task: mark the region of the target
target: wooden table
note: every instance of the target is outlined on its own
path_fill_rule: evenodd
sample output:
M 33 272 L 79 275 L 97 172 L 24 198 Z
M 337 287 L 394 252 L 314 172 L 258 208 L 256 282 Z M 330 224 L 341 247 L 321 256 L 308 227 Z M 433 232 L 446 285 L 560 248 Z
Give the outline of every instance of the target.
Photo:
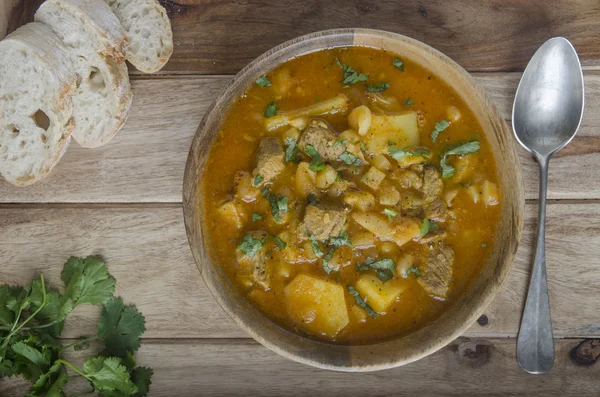
M 574 351 L 584 338 L 600 338 L 600 179 L 597 175 L 600 164 L 600 10 L 599 0 L 557 1 L 496 0 L 480 1 L 299 1 L 240 1 L 164 0 L 174 25 L 175 54 L 162 73 L 148 77 L 132 71 L 134 104 L 126 127 L 111 143 L 97 150 L 83 150 L 73 143 L 53 173 L 44 182 L 19 190 L 0 180 L 0 283 L 22 284 L 43 271 L 52 286 L 59 286 L 61 266 L 70 255 L 102 255 L 117 280 L 117 293 L 144 312 L 148 325 L 138 361 L 155 369 L 151 396 L 260 395 L 536 395 L 597 395 L 600 384 L 600 365 L 575 361 L 600 354 L 593 339 Z M 585 72 L 586 112 L 578 137 L 551 162 L 548 197 L 547 262 L 556 349 L 555 367 L 545 376 L 528 376 L 515 362 L 515 342 L 532 263 L 537 203 L 537 168 L 530 156 L 520 149 L 527 199 L 524 234 L 513 270 L 494 302 L 465 335 L 434 355 L 402 368 L 367 374 L 334 373 L 294 363 L 271 352 L 252 340 L 227 317 L 204 286 L 188 247 L 182 218 L 181 193 L 184 165 L 191 140 L 208 105 L 234 73 L 258 55 L 280 42 L 312 31 L 343 27 L 371 27 L 405 34 L 438 48 L 470 71 L 487 90 L 509 123 L 512 100 L 523 68 L 538 46 L 552 36 L 568 37 L 579 52 Z M 0 37 L 29 21 L 40 0 L 0 0 Z M 65 338 L 74 338 L 95 333 L 99 310 L 79 307 L 66 326 Z M 1 380 L 0 396 L 24 395 L 23 382 Z

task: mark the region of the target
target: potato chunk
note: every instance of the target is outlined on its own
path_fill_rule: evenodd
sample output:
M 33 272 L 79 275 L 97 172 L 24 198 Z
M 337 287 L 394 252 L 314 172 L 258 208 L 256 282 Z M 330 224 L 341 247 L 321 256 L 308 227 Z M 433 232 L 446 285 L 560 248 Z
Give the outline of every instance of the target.
M 305 198 L 311 193 L 316 192 L 316 174 L 309 169 L 310 164 L 306 162 L 301 162 L 298 166 L 296 171 L 295 186 L 295 190 L 297 194 L 301 197 Z
M 359 135 L 366 135 L 370 127 L 372 118 L 372 114 L 370 109 L 366 106 L 363 105 L 356 108 L 351 111 L 348 117 L 348 123 L 351 128 L 357 131 Z
M 365 139 L 367 150 L 375 154 L 386 153 L 390 141 L 399 147 L 415 146 L 419 145 L 419 136 L 417 122 L 417 114 L 414 112 L 406 112 L 401 114 L 387 115 L 372 115 L 370 127 Z
M 373 308 L 377 312 L 385 312 L 389 307 L 399 296 L 403 292 L 404 288 L 400 282 L 393 280 L 384 283 L 375 276 L 371 275 L 363 275 L 357 282 L 355 287 L 367 304 Z
M 382 215 L 375 213 L 355 213 L 351 216 L 357 223 L 372 233 L 378 238 L 383 241 L 393 241 L 400 247 L 412 239 L 420 236 L 420 225 L 414 219 L 402 217 L 397 217 L 391 222 Z
M 305 274 L 300 274 L 285 288 L 284 293 L 287 300 L 288 313 L 305 331 L 318 335 L 325 335 L 329 337 L 335 337 L 349 322 L 348 313 L 344 293 L 344 288 L 340 285 Z
M 344 202 L 349 205 L 354 209 L 365 212 L 371 209 L 375 206 L 375 197 L 370 193 L 362 190 L 358 191 L 348 191 L 344 193 Z
M 361 179 L 362 183 L 374 190 L 378 190 L 380 185 L 385 178 L 386 174 L 375 167 L 372 166 L 363 176 Z
M 487 180 L 484 180 L 481 184 L 482 201 L 486 207 L 491 206 L 497 205 L 499 202 L 499 196 L 498 192 L 497 185 Z

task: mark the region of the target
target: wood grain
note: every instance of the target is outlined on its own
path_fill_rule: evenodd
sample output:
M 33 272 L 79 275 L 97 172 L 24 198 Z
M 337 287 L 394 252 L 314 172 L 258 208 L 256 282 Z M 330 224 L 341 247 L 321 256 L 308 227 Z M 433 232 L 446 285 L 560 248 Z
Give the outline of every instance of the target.
M 514 340 L 460 338 L 439 352 L 410 365 L 379 372 L 355 374 L 324 371 L 290 361 L 249 340 L 235 341 L 226 340 L 204 341 L 144 341 L 138 353 L 138 364 L 152 367 L 154 371 L 149 397 L 243 396 L 372 396 L 488 396 L 581 396 L 596 395 L 600 382 L 600 365 L 582 366 L 570 359 L 570 352 L 579 344 L 577 340 L 557 340 L 555 366 L 547 375 L 530 376 L 519 368 L 516 362 Z M 0 389 L 9 396 L 20 396 L 29 390 L 26 382 L 16 378 L 0 380 Z M 67 387 L 69 394 L 90 389 L 78 375 L 71 375 Z M 69 354 L 66 358 L 79 365 L 92 354 L 90 350 Z
M 425 2 L 418 0 L 397 1 L 391 0 L 366 0 L 355 2 L 336 0 L 326 2 L 317 0 L 297 1 L 293 0 L 269 1 L 161 0 L 172 20 L 175 48 L 173 57 L 162 73 L 209 74 L 235 73 L 252 60 L 274 46 L 301 35 L 332 28 L 374 28 L 403 34 L 424 42 L 443 52 L 471 71 L 510 71 L 522 69 L 539 46 L 546 40 L 554 36 L 565 36 L 573 42 L 584 63 L 600 58 L 600 8 L 595 0 L 560 1 L 489 0 L 481 1 L 462 0 Z M 21 0 L 18 12 L 9 15 L 9 26 L 11 30 L 30 20 L 41 0 Z
M 0 179 L 0 202 L 8 203 L 17 202 L 180 202 L 184 167 L 192 138 L 208 106 L 229 80 L 228 76 L 188 78 L 133 80 L 134 102 L 131 114 L 125 128 L 107 145 L 98 149 L 83 149 L 73 142 L 63 159 L 48 178 L 28 188 L 15 188 Z M 551 161 L 549 178 L 549 199 L 589 199 L 600 198 L 600 182 L 596 170 L 600 160 L 600 114 L 596 111 L 600 106 L 600 71 L 588 71 L 585 76 L 586 108 L 582 125 L 576 138 Z M 520 77 L 519 73 L 475 74 L 475 76 L 499 109 L 505 119 L 510 120 L 513 98 Z M 519 148 L 525 181 L 526 198 L 537 199 L 537 166 L 528 153 Z
M 127 302 L 136 304 L 146 317 L 148 324 L 147 338 L 229 338 L 248 337 L 225 314 L 206 289 L 194 264 L 186 239 L 181 208 L 171 205 L 154 206 L 140 205 L 52 206 L 33 206 L 0 206 L 0 283 L 24 284 L 41 271 L 55 288 L 59 282 L 62 265 L 69 255 L 87 256 L 92 254 L 105 256 L 110 272 L 117 278 L 117 291 Z M 600 300 L 594 299 L 600 286 L 598 259 L 600 255 L 600 203 L 548 205 L 547 252 L 549 287 L 555 337 L 593 337 L 600 334 Z M 488 319 L 487 325 L 474 324 L 465 335 L 491 337 L 514 337 L 518 329 L 532 261 L 537 206 L 527 204 L 524 233 L 515 264 L 502 289 L 485 312 Z M 76 310 L 65 333 L 65 337 L 77 337 L 94 333 L 97 322 L 98 309 L 81 306 Z

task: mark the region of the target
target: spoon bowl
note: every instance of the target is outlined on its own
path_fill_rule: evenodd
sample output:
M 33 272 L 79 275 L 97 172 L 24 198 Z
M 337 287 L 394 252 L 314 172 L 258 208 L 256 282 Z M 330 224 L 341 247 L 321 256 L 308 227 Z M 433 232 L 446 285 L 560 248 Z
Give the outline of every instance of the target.
M 526 68 L 517 90 L 513 111 L 513 128 L 517 139 L 524 148 L 536 155 L 549 156 L 561 149 L 572 140 L 576 133 L 582 120 L 584 104 L 584 94 L 583 76 L 577 54 L 571 43 L 566 38 L 558 37 L 547 41 L 538 49 Z
M 584 94 L 583 75 L 576 51 L 567 39 L 559 37 L 548 40 L 537 50 L 525 71 L 518 87 L 513 108 L 513 128 L 516 138 L 523 147 L 534 155 L 539 164 L 540 174 L 538 234 L 533 268 L 525 308 L 517 341 L 517 357 L 519 365 L 526 371 L 533 374 L 545 373 L 552 368 L 554 359 L 554 346 L 546 274 L 545 241 L 546 198 L 549 161 L 552 155 L 569 143 L 576 134 L 582 119 L 584 106 Z

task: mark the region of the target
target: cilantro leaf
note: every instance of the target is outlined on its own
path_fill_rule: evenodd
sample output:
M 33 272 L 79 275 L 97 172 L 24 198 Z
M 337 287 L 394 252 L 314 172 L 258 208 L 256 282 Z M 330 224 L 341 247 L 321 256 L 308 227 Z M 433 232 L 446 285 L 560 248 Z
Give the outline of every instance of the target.
M 335 248 L 338 248 L 345 245 L 352 248 L 352 243 L 347 232 L 346 231 L 342 231 L 339 235 L 340 236 L 334 236 L 330 237 L 328 241 L 328 245 Z
M 60 393 L 67 382 L 68 376 L 61 362 L 55 362 L 46 373 L 42 374 L 33 385 L 32 390 L 32 394 L 40 394 L 46 392 L 45 396 L 48 397 L 52 396 L 61 397 Z
M 271 209 L 271 213 L 274 218 L 276 222 L 280 223 L 284 221 L 279 214 L 288 212 L 288 197 L 283 196 L 279 196 L 269 191 L 265 194 L 265 198 L 270 202 Z
M 403 72 L 404 72 L 404 65 L 402 61 L 397 57 L 393 59 L 392 65 L 395 67 L 399 70 Z
M 431 135 L 433 143 L 435 143 L 440 133 L 449 127 L 450 124 L 445 120 L 443 119 L 441 120 L 435 124 L 435 128 Z
M 264 219 L 263 218 L 263 216 L 261 214 L 257 213 L 253 213 L 252 216 L 252 221 L 256 221 Z
M 139 396 L 144 397 L 148 395 L 151 382 L 151 378 L 153 374 L 153 370 L 151 368 L 143 367 L 136 367 L 132 372 L 131 377 L 133 382 L 138 389 L 138 393 L 134 395 L 137 397 Z
M 37 314 L 34 318 L 41 324 L 49 324 L 54 323 L 53 325 L 44 328 L 44 333 L 45 332 L 54 337 L 58 337 L 62 331 L 64 324 L 64 320 L 72 309 L 71 303 L 65 303 L 61 295 L 57 291 L 46 292 L 46 303 Z M 34 280 L 31 285 L 31 311 L 37 311 L 43 303 L 43 294 L 40 280 Z
M 354 155 L 354 154 L 347 152 L 349 151 L 345 151 L 337 158 L 342 161 L 347 165 L 360 166 L 362 165 L 362 160 Z
M 428 233 L 431 228 L 431 223 L 432 223 L 429 219 L 425 218 L 424 220 L 423 218 L 423 222 L 421 225 L 421 237 L 422 237 Z
M 278 108 L 276 103 L 275 102 L 271 102 L 267 107 L 265 111 L 264 116 L 265 118 L 269 118 L 275 116 L 277 112 Z
M 361 307 L 373 318 L 375 318 L 379 316 L 379 314 L 372 309 L 364 300 L 356 290 L 353 286 L 348 285 L 347 288 L 349 292 L 354 298 L 357 305 Z
M 0 324 L 5 325 L 12 325 L 15 319 L 15 312 L 7 307 L 10 300 L 16 302 L 16 298 L 21 292 L 23 288 L 17 287 L 11 287 L 7 285 L 2 285 L 4 286 L 0 286 Z
M 454 167 L 447 162 L 447 156 L 452 155 L 465 155 L 475 153 L 479 151 L 480 147 L 480 141 L 470 141 L 457 146 L 449 150 L 444 153 L 440 162 L 440 166 L 442 169 L 442 178 L 446 179 L 452 176 L 455 172 Z
M 321 257 L 323 256 L 323 252 L 317 239 L 314 235 L 311 235 L 310 237 L 310 241 L 312 249 L 314 253 L 317 257 Z
M 257 187 L 263 182 L 264 178 L 264 177 L 260 175 L 256 175 L 256 176 L 253 181 L 252 184 L 254 187 Z
M 411 275 L 409 274 L 414 274 L 416 278 L 420 277 L 420 272 L 418 266 L 415 265 L 413 266 L 403 273 L 403 278 L 407 278 Z
M 339 140 L 339 139 L 334 142 L 333 147 L 334 148 L 340 145 L 341 145 L 345 146 L 348 141 L 348 139 Z
M 263 244 L 260 239 L 255 239 L 250 232 L 243 237 L 241 242 L 237 247 L 245 254 L 250 257 L 256 257 L 257 252 L 263 249 Z
M 280 251 L 282 251 L 287 247 L 287 243 L 280 238 L 278 237 L 274 237 L 274 240 L 276 245 Z
M 285 154 L 285 161 L 288 162 L 297 162 L 298 160 L 298 153 L 297 140 L 292 139 L 290 138 L 286 138 L 285 143 L 286 147 Z
M 387 82 L 377 82 L 379 83 L 367 84 L 366 83 L 367 91 L 367 92 L 374 93 L 382 92 L 386 90 L 390 87 L 391 87 L 391 84 Z
M 387 215 L 389 221 L 391 222 L 393 217 L 396 217 L 398 214 L 398 212 L 388 208 L 385 208 L 383 211 L 385 215 Z
M 369 257 L 367 258 L 366 258 L 363 265 L 359 262 L 356 263 L 357 270 L 362 272 L 364 271 L 368 271 L 370 268 L 370 266 L 368 266 L 374 262 L 374 259 Z
M 90 256 L 84 259 L 80 258 L 72 257 L 65 263 L 61 277 L 66 287 L 63 299 L 63 312 L 61 317 L 66 315 L 77 306 L 82 303 L 101 304 L 105 302 L 113 296 L 115 289 L 116 280 L 108 273 L 108 269 L 100 258 Z
M 322 170 L 326 168 L 326 165 L 322 162 L 320 154 L 317 151 L 312 145 L 306 145 L 305 151 L 312 159 L 309 169 L 314 172 L 317 172 Z
M 307 198 L 307 201 L 309 205 L 314 205 L 318 204 L 318 200 L 316 196 L 312 193 L 310 193 Z
M 132 382 L 125 366 L 121 365 L 119 357 L 96 357 L 86 361 L 83 366 L 83 371 L 86 377 L 93 386 L 95 392 L 103 393 L 118 392 L 125 396 L 130 396 L 138 392 L 138 388 Z
M 424 160 L 428 160 L 428 156 L 430 156 L 430 151 L 426 149 L 416 149 L 412 150 L 405 148 L 392 147 L 388 147 L 388 153 L 393 159 L 400 160 L 406 157 L 415 157 L 420 156 L 424 158 Z
M 265 87 L 269 87 L 272 85 L 271 82 L 266 75 L 263 75 L 260 77 L 255 81 L 257 85 L 264 88 Z
M 329 262 L 332 258 L 335 252 L 336 248 L 335 247 L 331 249 L 330 249 L 327 254 L 323 257 L 322 263 L 322 267 L 326 274 L 330 274 L 334 270 L 329 264 Z
M 368 79 L 367 75 L 363 73 L 359 73 L 352 68 L 351 66 L 343 64 L 337 57 L 336 59 L 337 65 L 342 69 L 343 75 L 342 84 L 347 85 L 351 85 L 366 81 Z
M 401 103 L 405 105 L 411 106 L 415 104 L 414 100 L 410 97 L 409 97 L 404 101 Z
M 389 280 L 394 277 L 396 266 L 393 260 L 388 258 L 385 258 L 379 261 L 374 262 L 369 265 L 372 269 L 376 270 L 377 276 L 381 281 L 385 282 Z
M 145 317 L 133 306 L 125 306 L 121 298 L 114 298 L 107 302 L 103 307 L 97 333 L 98 338 L 104 341 L 105 345 L 104 356 L 126 357 L 128 351 L 133 352 L 137 351 L 140 345 L 140 337 L 145 331 Z

